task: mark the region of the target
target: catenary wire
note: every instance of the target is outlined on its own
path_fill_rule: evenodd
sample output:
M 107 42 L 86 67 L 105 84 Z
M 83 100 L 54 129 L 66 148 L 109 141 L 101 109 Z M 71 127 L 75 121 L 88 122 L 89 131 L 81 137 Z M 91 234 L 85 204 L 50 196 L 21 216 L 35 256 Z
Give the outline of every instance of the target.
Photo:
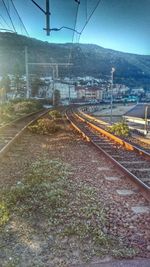
M 13 1 L 14 0 L 10 0 L 15 11 L 20 21 L 23 26 L 24 29 L 27 35 L 29 36 L 29 34 L 21 18 L 15 5 Z
M 3 22 L 0 21 L 0 25 L 4 28 L 5 27 L 3 23 Z
M 86 20 L 87 22 L 88 14 L 88 0 L 85 0 L 85 2 L 86 8 L 85 6 L 86 10 Z
M 10 30 L 11 27 L 10 26 L 2 15 L 1 13 L 0 16 L 3 21 L 7 26 Z
M 80 37 L 78 38 L 80 38 L 83 32 L 90 20 L 96 10 L 101 2 L 102 2 L 102 0 L 98 0 L 98 1 L 95 6 L 88 18 L 85 23 L 81 31 L 80 32 Z
M 77 2 L 77 7 L 75 17 L 75 21 L 73 29 L 72 42 L 73 44 L 75 33 L 76 31 L 78 33 L 76 30 L 77 21 L 79 9 L 80 1 L 78 1 L 74 0 Z
M 72 48 L 74 47 L 72 47 L 74 40 L 74 38 L 76 30 L 77 21 L 79 9 L 79 6 L 80 2 L 79 1 L 75 1 L 77 2 L 77 7 L 75 17 L 75 21 L 73 29 L 72 40 L 69 53 L 68 59 L 68 63 L 70 63 L 72 52 Z
M 12 30 L 7 29 L 3 28 L 0 28 L 0 31 L 5 31 L 13 33 L 16 33 Z
M 4 6 L 6 10 L 8 16 L 11 22 L 13 29 L 16 34 L 17 31 L 16 30 L 13 22 L 9 11 L 6 5 L 4 0 L 2 0 Z

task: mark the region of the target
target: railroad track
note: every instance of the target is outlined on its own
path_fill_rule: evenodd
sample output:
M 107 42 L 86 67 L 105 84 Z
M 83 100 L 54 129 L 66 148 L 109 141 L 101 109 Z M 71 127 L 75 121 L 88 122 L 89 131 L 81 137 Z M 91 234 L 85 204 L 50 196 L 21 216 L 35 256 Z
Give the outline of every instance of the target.
M 139 138 L 139 135 L 137 135 L 133 134 L 133 131 L 132 134 L 131 138 L 130 136 L 126 141 L 131 143 L 134 146 L 139 147 L 137 148 L 142 149 L 146 152 L 150 153 L 150 145 L 149 145 L 147 141 L 147 143 L 143 141 L 142 142 L 142 137 L 141 140 L 139 140 L 141 139 L 136 137 L 138 136 Z M 88 114 L 84 112 L 84 108 L 79 108 L 80 114 L 81 116 L 90 122 L 96 122 L 98 126 L 99 125 L 102 128 L 107 130 L 107 127 L 111 124 L 105 121 Z
M 92 121 L 86 116 L 84 116 L 84 113 L 76 109 L 67 109 L 66 115 L 68 119 L 76 130 L 78 130 L 82 135 L 102 152 L 120 169 L 131 179 L 141 192 L 148 201 L 150 201 L 150 154 L 139 148 L 108 132 L 103 128 L 101 126 L 97 121 Z
M 18 139 L 30 124 L 31 124 L 48 112 L 48 110 L 42 110 L 29 114 L 26 116 L 22 118 L 20 118 L 1 127 L 0 128 L 0 157 L 4 156 L 5 154 Z

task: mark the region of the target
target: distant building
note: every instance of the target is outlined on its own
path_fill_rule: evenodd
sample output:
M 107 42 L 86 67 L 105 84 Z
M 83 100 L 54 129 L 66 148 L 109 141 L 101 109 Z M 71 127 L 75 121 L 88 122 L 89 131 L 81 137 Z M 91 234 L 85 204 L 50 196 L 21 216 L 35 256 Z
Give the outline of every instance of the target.
M 64 99 L 75 99 L 77 98 L 77 94 L 75 88 L 76 87 L 72 84 L 69 84 L 64 82 L 58 81 L 53 82 L 51 79 L 46 78 L 46 80 L 43 78 L 42 80 L 46 83 L 40 87 L 38 91 L 38 96 L 41 97 L 48 98 L 52 98 L 53 92 L 53 90 L 59 90 L 60 94 L 60 98 L 63 100 Z
M 77 94 L 75 89 L 75 85 L 70 84 L 66 83 L 59 82 L 55 82 L 54 84 L 54 88 L 56 91 L 56 89 L 60 91 L 61 100 L 62 99 L 75 99 L 77 98 Z
M 143 88 L 134 88 L 131 90 L 131 94 L 136 95 L 140 95 L 144 93 L 145 93 L 145 92 Z
M 93 86 L 89 87 L 85 86 L 86 87 L 82 86 L 76 86 L 77 96 L 78 99 L 91 100 L 93 99 L 100 100 L 102 99 L 102 89 L 98 87 L 91 87 Z

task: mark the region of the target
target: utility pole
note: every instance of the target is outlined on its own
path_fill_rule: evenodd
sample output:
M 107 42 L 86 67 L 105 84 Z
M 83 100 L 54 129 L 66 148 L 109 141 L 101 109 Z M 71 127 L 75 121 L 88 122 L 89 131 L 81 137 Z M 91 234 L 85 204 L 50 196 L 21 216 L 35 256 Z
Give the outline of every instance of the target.
M 55 103 L 55 70 L 53 66 L 52 72 L 53 76 L 52 74 L 53 80 L 52 93 L 52 104 L 54 107 Z
M 48 37 L 50 34 L 50 13 L 49 0 L 46 0 L 46 13 L 45 11 L 46 17 L 46 29 L 45 29 L 47 33 Z
M 25 49 L 25 63 L 26 77 L 26 98 L 29 98 L 29 77 L 28 62 L 28 50 L 26 46 Z
M 147 133 L 147 124 L 148 120 L 147 122 L 148 110 L 148 106 L 146 106 L 145 109 L 145 136 Z
M 70 83 L 69 85 L 69 105 L 70 103 L 71 98 L 70 95 Z
M 50 7 L 49 0 L 45 0 L 45 4 L 46 6 L 45 11 L 35 0 L 31 0 L 36 7 L 43 13 L 44 13 L 44 14 L 46 17 L 46 28 L 43 29 L 46 30 L 47 35 L 49 36 L 50 34 L 51 29 L 50 28 L 50 15 L 51 15 L 50 11 Z
M 113 73 L 115 72 L 115 68 L 112 68 L 111 71 L 111 103 L 110 101 L 111 108 L 111 112 L 110 121 L 112 125 L 112 112 L 113 98 Z

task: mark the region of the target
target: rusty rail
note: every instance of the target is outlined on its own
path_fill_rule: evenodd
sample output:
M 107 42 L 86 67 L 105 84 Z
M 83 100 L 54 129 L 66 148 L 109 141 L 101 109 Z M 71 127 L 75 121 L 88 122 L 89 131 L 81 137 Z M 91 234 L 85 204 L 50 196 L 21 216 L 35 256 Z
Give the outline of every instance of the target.
M 43 112 L 42 111 L 41 109 L 41 111 L 42 113 L 38 115 L 38 116 L 25 125 L 9 142 L 0 150 L 0 158 L 6 154 L 10 149 L 13 144 L 15 143 L 28 127 L 30 125 L 36 121 L 41 117 L 50 111 L 48 110 L 47 110 Z M 31 113 L 24 117 L 18 119 L 14 121 L 9 124 L 5 125 L 6 128 L 6 126 L 10 126 L 16 122 L 22 121 L 24 119 L 34 115 L 37 113 L 41 112 L 39 111 Z M 3 129 L 4 127 L 4 126 L 2 127 Z
M 86 125 L 100 133 L 104 136 L 118 144 L 125 147 L 126 149 L 127 150 L 136 152 L 138 155 L 142 156 L 147 159 L 150 159 L 150 154 L 134 146 L 118 137 L 110 133 L 96 125 L 95 124 L 88 121 L 84 118 L 81 116 L 80 116 L 78 111 L 76 111 L 70 110 L 66 112 L 66 116 L 67 118 L 76 130 L 82 134 L 86 139 L 86 140 L 91 142 L 94 146 L 106 156 L 108 157 L 110 161 L 114 163 L 127 177 L 129 177 L 132 182 L 138 187 L 145 198 L 149 201 L 150 201 L 150 187 L 144 183 L 137 177 L 126 168 L 110 155 L 103 149 L 98 146 L 91 138 L 91 137 L 86 134 L 81 128 L 75 120 L 76 119 L 71 118 L 72 115 L 82 122 L 86 123 Z M 70 111 L 70 115 L 69 113 Z
M 150 154 L 142 149 L 135 146 L 115 135 L 110 133 L 104 129 L 97 125 L 95 125 L 95 121 L 98 122 L 100 122 L 100 120 L 98 120 L 93 117 L 86 114 L 82 112 L 81 111 L 81 116 L 76 113 L 75 114 L 81 121 L 85 121 L 89 126 L 99 132 L 103 135 L 107 137 L 108 139 L 112 140 L 117 143 L 124 147 L 128 150 L 136 152 L 138 154 L 143 156 L 149 160 L 150 160 Z M 93 119 L 93 123 L 92 123 L 85 119 L 91 118 L 90 119 L 90 120 Z M 78 113 L 80 114 L 80 110 Z M 81 117 L 84 116 L 85 118 Z

